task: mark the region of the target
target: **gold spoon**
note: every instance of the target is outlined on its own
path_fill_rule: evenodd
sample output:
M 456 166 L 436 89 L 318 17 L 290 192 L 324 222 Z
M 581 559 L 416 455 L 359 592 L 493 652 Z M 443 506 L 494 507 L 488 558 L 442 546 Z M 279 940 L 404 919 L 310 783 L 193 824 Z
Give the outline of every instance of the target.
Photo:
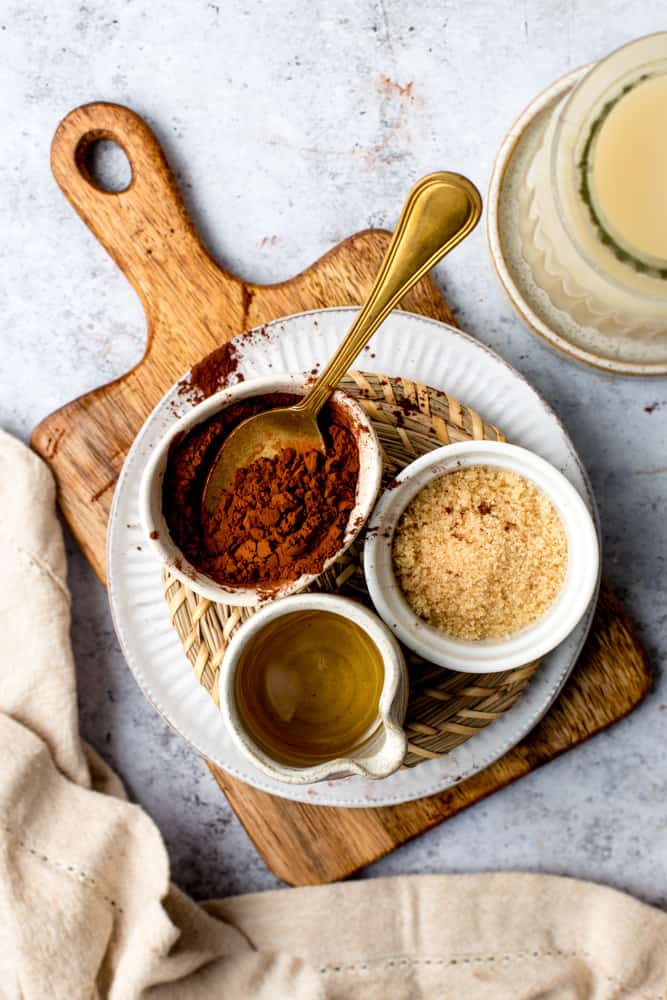
M 318 414 L 363 347 L 404 295 L 440 260 L 469 234 L 480 218 L 482 206 L 480 194 L 468 179 L 455 173 L 437 172 L 426 176 L 417 183 L 408 196 L 381 267 L 366 301 L 344 339 L 308 393 L 296 405 L 268 410 L 244 420 L 223 443 L 208 474 L 203 495 L 205 513 L 212 514 L 222 493 L 234 480 L 235 472 L 262 457 L 273 457 L 287 447 L 302 453 L 315 449 L 325 453 L 325 444 L 317 423 Z

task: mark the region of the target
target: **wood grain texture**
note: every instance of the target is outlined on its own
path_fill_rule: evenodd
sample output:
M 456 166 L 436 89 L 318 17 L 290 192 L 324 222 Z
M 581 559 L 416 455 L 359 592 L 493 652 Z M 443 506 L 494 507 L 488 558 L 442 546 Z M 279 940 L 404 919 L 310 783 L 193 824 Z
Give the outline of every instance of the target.
M 54 470 L 62 512 L 100 579 L 104 582 L 106 526 L 115 484 L 126 454 L 144 419 L 168 388 L 198 359 L 243 330 L 304 309 L 358 304 L 365 296 L 389 241 L 389 233 L 368 230 L 345 240 L 303 273 L 285 282 L 267 286 L 244 282 L 219 267 L 202 244 L 187 215 L 171 171 L 152 132 L 138 115 L 118 105 L 97 103 L 75 109 L 59 126 L 52 144 L 52 170 L 71 204 L 128 277 L 145 307 L 148 333 L 146 352 L 140 364 L 116 381 L 86 394 L 46 418 L 33 432 L 32 445 Z M 316 807 L 289 802 L 253 789 L 208 765 L 269 867 L 288 884 L 313 884 L 342 878 L 568 749 L 627 714 L 642 700 L 650 685 L 650 669 L 635 631 L 617 601 L 604 591 L 590 638 L 574 674 L 551 711 L 527 739 L 491 767 L 445 793 L 395 807 L 357 810 Z M 110 193 L 97 188 L 86 171 L 86 152 L 96 139 L 111 139 L 123 146 L 132 167 L 132 182 L 124 192 Z M 425 279 L 401 303 L 404 308 L 452 323 L 452 313 L 431 279 Z

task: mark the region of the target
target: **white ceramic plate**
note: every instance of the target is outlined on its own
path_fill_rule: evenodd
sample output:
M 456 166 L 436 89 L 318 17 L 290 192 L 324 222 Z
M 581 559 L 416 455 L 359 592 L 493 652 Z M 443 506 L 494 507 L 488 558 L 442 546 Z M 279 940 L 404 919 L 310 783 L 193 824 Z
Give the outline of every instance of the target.
M 144 694 L 172 727 L 211 761 L 251 785 L 277 795 L 314 804 L 358 807 L 395 804 L 443 791 L 489 765 L 517 743 L 536 724 L 554 700 L 573 667 L 590 626 L 596 600 L 574 632 L 544 660 L 523 695 L 507 713 L 443 758 L 432 760 L 377 781 L 354 777 L 302 787 L 280 784 L 256 770 L 237 752 L 209 695 L 198 684 L 170 622 L 162 593 L 159 562 L 146 544 L 139 525 L 138 494 L 143 466 L 167 428 L 192 406 L 174 387 L 157 406 L 133 443 L 117 484 L 108 530 L 108 582 L 112 614 L 123 652 Z M 570 440 L 556 416 L 522 377 L 488 349 L 461 332 L 436 321 L 403 312 L 393 312 L 359 358 L 358 369 L 412 379 L 449 392 L 503 430 L 510 441 L 533 450 L 559 468 L 581 494 L 592 513 L 596 513 L 588 480 Z M 334 309 L 299 314 L 237 338 L 239 370 L 246 379 L 284 372 L 310 371 L 329 357 L 349 327 L 356 310 Z

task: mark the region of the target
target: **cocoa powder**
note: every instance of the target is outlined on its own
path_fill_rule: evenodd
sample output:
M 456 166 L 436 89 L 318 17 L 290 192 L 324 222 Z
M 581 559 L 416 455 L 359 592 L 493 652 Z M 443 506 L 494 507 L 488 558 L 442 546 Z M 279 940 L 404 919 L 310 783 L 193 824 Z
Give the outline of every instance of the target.
M 236 403 L 196 428 L 173 446 L 168 462 L 163 489 L 163 510 L 172 538 L 193 566 L 217 582 L 230 586 L 257 586 L 268 590 L 307 573 L 319 573 L 326 561 L 340 549 L 354 503 L 359 471 L 359 456 L 354 434 L 334 405 L 326 407 L 319 419 L 326 445 L 326 455 L 313 451 L 303 456 L 288 448 L 272 459 L 260 459 L 237 471 L 233 486 L 222 494 L 216 511 L 209 517 L 202 516 L 201 501 L 207 474 L 225 438 L 241 421 L 263 409 L 293 403 L 297 397 L 284 393 L 274 393 Z
M 181 383 L 179 389 L 179 395 L 187 396 L 194 402 L 200 402 L 222 389 L 226 388 L 234 375 L 236 382 L 243 381 L 243 375 L 238 370 L 238 351 L 234 341 L 230 341 L 217 348 L 196 364 L 192 368 L 188 375 Z

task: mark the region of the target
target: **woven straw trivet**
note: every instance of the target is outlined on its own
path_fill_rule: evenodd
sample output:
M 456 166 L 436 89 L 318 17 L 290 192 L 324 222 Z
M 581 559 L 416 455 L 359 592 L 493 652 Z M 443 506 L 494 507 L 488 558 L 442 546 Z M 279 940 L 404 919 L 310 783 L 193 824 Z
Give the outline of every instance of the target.
M 405 726 L 409 741 L 404 764 L 409 767 L 445 754 L 507 711 L 521 694 L 537 666 L 537 662 L 511 671 L 479 675 L 456 673 L 434 666 L 405 649 L 410 679 L 410 696 Z M 473 439 L 505 440 L 501 432 L 447 394 L 413 381 L 354 372 L 344 378 L 340 386 L 361 403 L 373 421 L 384 451 L 384 484 L 415 458 L 442 445 Z M 162 582 L 171 620 L 199 682 L 217 703 L 217 676 L 227 643 L 239 625 L 253 614 L 253 609 L 216 604 L 198 595 L 164 570 Z M 314 589 L 339 592 L 370 605 L 360 559 L 361 543 L 360 539 L 318 581 Z

